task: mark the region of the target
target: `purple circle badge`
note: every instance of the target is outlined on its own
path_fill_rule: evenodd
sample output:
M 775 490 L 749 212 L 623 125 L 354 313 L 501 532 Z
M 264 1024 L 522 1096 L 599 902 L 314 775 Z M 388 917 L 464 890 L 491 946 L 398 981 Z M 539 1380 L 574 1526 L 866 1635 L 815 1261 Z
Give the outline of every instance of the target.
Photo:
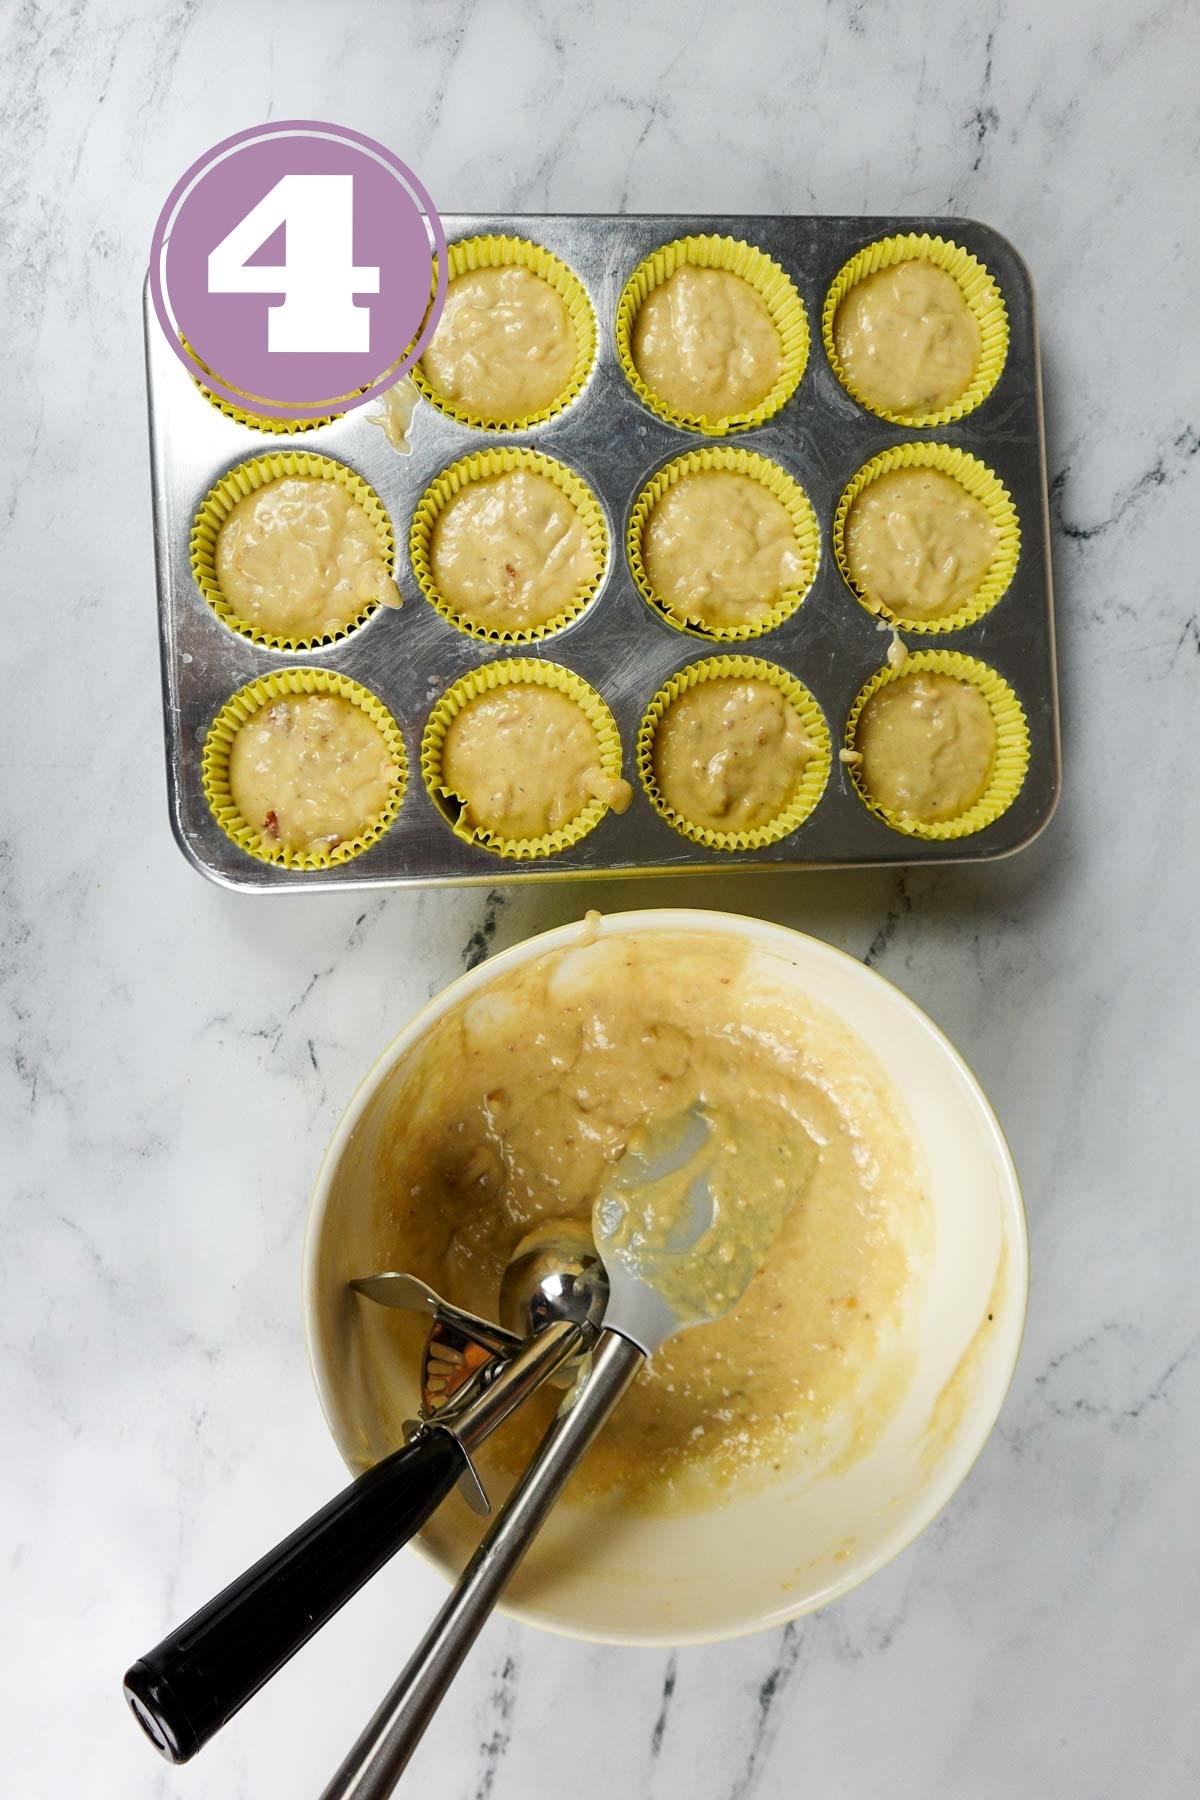
M 317 121 L 285 121 L 260 126 L 221 141 L 188 169 L 173 189 L 158 219 L 152 241 L 149 284 L 157 316 L 170 345 L 192 374 L 233 405 L 271 417 L 299 419 L 358 406 L 396 382 L 420 355 L 435 329 L 446 296 L 447 264 L 445 233 L 429 195 L 408 167 L 377 141 L 349 129 Z M 431 297 L 435 252 L 438 281 Z

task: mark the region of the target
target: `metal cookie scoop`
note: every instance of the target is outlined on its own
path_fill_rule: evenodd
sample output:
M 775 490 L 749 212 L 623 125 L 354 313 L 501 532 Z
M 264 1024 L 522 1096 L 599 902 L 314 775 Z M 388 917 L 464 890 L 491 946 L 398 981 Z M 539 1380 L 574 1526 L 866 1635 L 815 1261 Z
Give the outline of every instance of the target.
M 420 1417 L 426 1421 L 469 1384 L 497 1357 L 508 1360 L 520 1349 L 529 1333 L 505 1329 L 443 1299 L 427 1284 L 409 1273 L 385 1272 L 374 1276 L 351 1280 L 349 1287 L 364 1297 L 388 1307 L 424 1314 L 431 1320 L 420 1371 Z
M 608 1277 L 586 1220 L 550 1220 L 524 1235 L 513 1252 L 502 1279 L 499 1300 L 500 1317 L 506 1327 L 525 1336 L 536 1333 L 559 1318 L 572 1318 L 599 1327 L 608 1300 Z M 555 1380 L 569 1379 L 572 1364 L 568 1363 Z
M 435 1393 L 437 1357 L 428 1345 L 421 1384 L 433 1415 L 413 1430 L 404 1446 L 371 1468 L 127 1671 L 124 1692 L 135 1717 L 160 1752 L 173 1763 L 185 1762 L 418 1530 L 457 1483 L 477 1510 L 489 1510 L 471 1460 L 478 1445 L 541 1384 L 578 1357 L 596 1339 L 607 1298 L 607 1281 L 593 1251 L 586 1279 L 573 1246 L 560 1267 L 543 1258 L 535 1271 L 527 1259 L 506 1288 L 511 1315 L 526 1336 L 497 1327 L 445 1302 L 423 1283 L 405 1275 L 386 1275 L 351 1284 L 372 1297 L 431 1315 L 431 1341 L 463 1345 L 463 1359 L 476 1350 L 483 1361 L 454 1391 Z
M 422 1359 L 420 1417 L 431 1420 L 449 1401 L 473 1397 L 495 1374 L 498 1360 L 509 1360 L 528 1339 L 555 1321 L 566 1319 L 598 1327 L 607 1295 L 607 1280 L 587 1223 L 565 1219 L 537 1227 L 519 1242 L 502 1277 L 499 1306 L 502 1324 L 496 1325 L 442 1298 L 427 1283 L 409 1274 L 390 1272 L 349 1282 L 351 1288 L 368 1299 L 390 1307 L 426 1314 L 432 1320 Z M 557 1385 L 570 1385 L 584 1350 L 583 1346 L 547 1379 Z
M 609 1282 L 608 1305 L 587 1373 L 555 1419 L 529 1468 L 498 1515 L 423 1641 L 323 1795 L 321 1800 L 383 1800 L 393 1789 L 476 1637 L 575 1467 L 639 1372 L 645 1359 L 681 1328 L 715 1320 L 732 1309 L 758 1269 L 803 1185 L 801 1158 L 750 1210 L 738 1209 L 738 1133 L 694 1107 L 629 1147 L 595 1202 L 592 1230 Z

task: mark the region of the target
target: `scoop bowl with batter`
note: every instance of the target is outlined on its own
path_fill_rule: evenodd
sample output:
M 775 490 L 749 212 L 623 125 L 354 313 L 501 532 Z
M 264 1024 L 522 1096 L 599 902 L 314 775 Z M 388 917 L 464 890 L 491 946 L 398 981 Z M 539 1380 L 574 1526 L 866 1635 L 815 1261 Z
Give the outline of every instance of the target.
M 532 1623 L 621 1643 L 723 1638 L 791 1618 L 856 1584 L 910 1540 L 946 1501 L 982 1445 L 1005 1391 L 1020 1338 L 1026 1278 L 1023 1215 L 1012 1165 L 986 1101 L 946 1041 L 896 990 L 853 961 L 792 931 L 725 915 L 661 910 L 569 926 L 507 952 L 441 994 L 383 1055 L 352 1103 L 318 1177 L 308 1237 L 306 1287 L 310 1352 L 326 1416 L 348 1463 L 361 1470 L 392 1448 L 405 1409 L 414 1406 L 417 1363 L 379 1308 L 352 1307 L 345 1282 L 367 1266 L 457 1270 L 458 1300 L 489 1289 L 513 1241 L 538 1217 L 574 1215 L 595 1177 L 588 1159 L 628 1139 L 640 1120 L 698 1087 L 784 1110 L 784 1137 L 815 1125 L 821 1148 L 809 1187 L 780 1232 L 778 1281 L 793 1288 L 807 1241 L 813 1277 L 783 1324 L 791 1353 L 823 1388 L 822 1406 L 777 1386 L 789 1424 L 780 1432 L 744 1398 L 781 1377 L 753 1320 L 780 1328 L 770 1278 L 748 1313 L 685 1333 L 661 1355 L 701 1346 L 675 1373 L 657 1355 L 590 1456 L 508 1592 L 505 1608 Z M 464 1566 L 479 1528 L 453 1499 L 423 1543 L 448 1574 Z M 847 1194 L 863 1178 L 874 1184 L 874 1231 L 851 1228 Z M 521 1440 L 499 1447 L 490 1475 L 502 1484 L 526 1450 Z M 549 1167 L 560 1175 L 556 1200 L 526 1181 Z M 641 1484 L 629 1476 L 657 1440 L 657 1465 Z M 883 1320 L 855 1320 L 870 1292 L 877 1295 Z M 636 1403 L 645 1391 L 657 1423 L 648 1438 Z M 512 1159 L 507 1174 L 493 1165 L 496 1144 Z M 708 1445 L 690 1435 L 699 1418 L 711 1429 Z

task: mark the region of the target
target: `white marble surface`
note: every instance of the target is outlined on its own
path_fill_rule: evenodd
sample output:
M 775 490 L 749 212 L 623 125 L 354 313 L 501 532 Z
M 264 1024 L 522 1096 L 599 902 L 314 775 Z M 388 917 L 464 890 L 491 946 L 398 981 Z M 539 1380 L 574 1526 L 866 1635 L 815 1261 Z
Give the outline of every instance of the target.
M 788 1796 L 1180 1800 L 1200 1785 L 1198 1449 L 1195 726 L 1200 647 L 1194 568 L 1199 476 L 1195 179 L 1198 10 L 1184 4 L 790 5 L 543 7 L 538 0 L 274 5 L 13 0 L 0 13 L 4 643 L 0 967 L 3 1254 L 0 1263 L 3 1596 L 0 1789 L 28 1800 L 84 1794 L 122 1800 L 299 1800 L 318 1791 L 435 1606 L 436 1580 L 404 1555 L 186 1771 L 161 1766 L 122 1713 L 123 1665 L 340 1482 L 304 1362 L 296 1281 L 306 1193 L 328 1134 L 359 1073 L 417 1003 L 479 954 L 595 903 L 713 902 L 802 925 L 871 961 L 927 1007 L 980 1072 L 1016 1147 L 1031 1216 L 1034 1290 L 1025 1354 L 999 1429 L 962 1493 L 918 1545 L 848 1601 L 781 1633 L 679 1655 L 572 1647 L 495 1620 L 421 1752 L 405 1791 L 456 1800 L 549 1796 L 775 1800 Z M 138 291 L 156 207 L 180 169 L 217 137 L 270 115 L 332 117 L 382 137 L 417 167 L 444 208 L 969 211 L 1007 232 L 1029 258 L 1041 291 L 1068 778 L 1058 819 L 1031 853 L 981 871 L 680 882 L 644 889 L 249 899 L 217 891 L 185 867 L 169 835 L 162 774 Z

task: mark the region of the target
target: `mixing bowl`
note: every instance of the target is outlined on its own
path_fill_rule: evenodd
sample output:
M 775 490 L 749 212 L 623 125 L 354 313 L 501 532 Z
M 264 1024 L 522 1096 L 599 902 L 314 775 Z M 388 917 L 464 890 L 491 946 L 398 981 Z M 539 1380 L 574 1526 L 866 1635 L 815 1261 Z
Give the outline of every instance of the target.
M 934 1519 L 972 1467 L 995 1421 L 1015 1367 L 1025 1315 L 1028 1271 L 1026 1223 L 1013 1161 L 992 1110 L 966 1064 L 932 1022 L 895 987 L 854 959 L 799 932 L 750 918 L 697 910 L 661 909 L 608 916 L 596 924 L 566 926 L 519 944 L 453 982 L 410 1022 L 365 1076 L 335 1133 L 315 1185 L 305 1253 L 305 1310 L 310 1357 L 325 1417 L 346 1463 L 357 1473 L 398 1443 L 401 1420 L 416 1411 L 417 1361 L 398 1359 L 386 1418 L 366 1394 L 354 1308 L 363 1304 L 344 1287 L 375 1251 L 366 1225 L 379 1197 L 381 1143 L 404 1123 L 395 1114 L 408 1058 L 449 1009 L 531 959 L 587 940 L 634 933 L 703 932 L 749 949 L 757 975 L 826 1007 L 854 1031 L 888 1071 L 922 1152 L 934 1232 L 910 1334 L 911 1380 L 888 1426 L 859 1460 L 814 1477 L 796 1466 L 760 1491 L 730 1496 L 714 1488 L 711 1503 L 674 1516 L 622 1507 L 619 1500 L 558 1508 L 508 1592 L 507 1611 L 528 1623 L 592 1640 L 634 1644 L 710 1642 L 777 1625 L 840 1596 L 882 1567 Z M 458 1573 L 481 1524 L 454 1495 L 417 1540 L 448 1576 Z

